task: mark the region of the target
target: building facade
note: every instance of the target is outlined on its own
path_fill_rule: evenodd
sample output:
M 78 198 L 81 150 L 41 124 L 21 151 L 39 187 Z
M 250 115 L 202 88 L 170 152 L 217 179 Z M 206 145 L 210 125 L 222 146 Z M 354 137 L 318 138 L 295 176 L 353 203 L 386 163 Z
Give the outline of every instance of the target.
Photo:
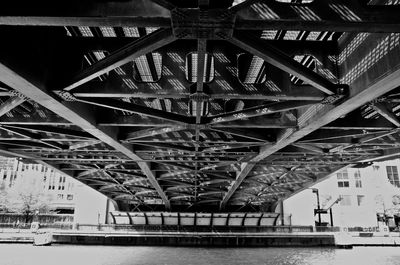
M 39 164 L 25 163 L 18 159 L 14 158 L 0 158 L 0 184 L 8 190 L 18 190 L 22 192 L 28 190 L 40 193 L 47 197 L 51 208 L 60 213 L 73 213 L 74 211 L 76 200 L 75 188 L 79 182 L 74 179 L 63 174 L 61 174 L 52 169 Z
M 50 208 L 61 214 L 74 214 L 74 222 L 84 224 L 100 224 L 108 222 L 108 212 L 116 209 L 115 205 L 104 195 L 90 187 L 64 174 L 61 174 L 52 169 L 39 164 L 24 163 L 23 161 L 15 158 L 10 158 L 0 157 L 0 183 L 7 191 L 16 190 L 19 192 L 36 192 L 42 194 L 47 197 Z
M 320 208 L 327 213 L 321 213 L 321 221 L 322 225 L 330 225 L 346 227 L 377 227 L 384 222 L 392 227 L 398 225 L 400 213 L 400 182 L 398 173 L 400 169 L 400 159 L 381 162 L 375 162 L 371 166 L 363 168 L 349 168 L 336 172 L 317 184 L 294 195 L 283 202 L 284 214 L 292 225 L 311 225 L 318 224 L 319 220 L 318 213 L 314 213 L 318 206 L 318 198 L 320 202 Z M 329 212 L 332 211 L 332 219 Z

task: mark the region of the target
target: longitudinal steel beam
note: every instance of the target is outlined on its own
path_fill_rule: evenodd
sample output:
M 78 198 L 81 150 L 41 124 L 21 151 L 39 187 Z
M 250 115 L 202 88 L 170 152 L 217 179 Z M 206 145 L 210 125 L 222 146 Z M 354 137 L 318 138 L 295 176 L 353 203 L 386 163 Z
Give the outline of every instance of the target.
M 69 150 L 74 150 L 87 147 L 92 146 L 98 144 L 102 143 L 101 142 L 100 140 L 88 140 L 90 141 L 80 142 L 79 142 L 75 144 L 69 146 Z
M 152 118 L 148 118 L 146 119 L 140 116 L 114 116 L 110 115 L 105 117 L 98 117 L 98 126 L 125 127 L 147 127 L 162 128 L 176 126 L 182 125 L 178 123 Z M 270 118 L 264 116 L 260 116 L 246 120 L 238 120 L 230 122 L 220 123 L 212 125 L 213 127 L 218 128 L 292 128 L 297 126 L 297 122 L 284 117 L 280 119 Z M 16 123 L 21 123 L 26 121 L 22 116 L 15 120 Z M 4 123 L 13 122 L 8 119 L 4 121 L 0 118 L 0 124 Z
M 188 124 L 193 123 L 191 118 L 186 116 L 174 113 L 135 104 L 117 100 L 109 99 L 81 99 L 78 101 L 82 102 L 111 109 L 129 112 L 132 113 L 141 114 L 146 116 L 164 120 L 180 123 Z
M 305 137 L 301 139 L 298 143 L 323 143 L 330 140 L 335 139 L 341 139 L 346 138 L 351 139 L 363 137 L 367 135 L 379 133 L 381 133 L 381 131 L 374 130 L 368 131 L 367 131 L 363 129 L 344 129 L 338 128 L 337 130 L 331 129 L 325 129 L 325 127 L 322 127 L 322 128 L 318 130 L 311 133 Z M 389 128 L 387 129 L 383 129 L 383 131 L 387 131 L 392 129 L 393 128 Z
M 138 89 L 134 91 L 125 87 L 121 84 L 101 82 L 90 82 L 72 90 L 71 94 L 78 98 L 141 98 L 146 99 L 150 98 L 169 99 L 187 99 L 190 95 L 189 91 L 179 91 L 167 81 L 175 80 L 175 77 L 168 77 L 166 76 L 162 78 L 168 82 L 159 82 L 158 84 L 163 88 L 162 90 L 153 92 L 150 84 L 142 83 L 136 84 Z M 255 94 L 228 93 L 224 92 L 222 87 L 214 82 L 207 84 L 210 92 L 210 99 L 227 99 L 256 100 L 307 100 L 314 101 L 323 99 L 325 95 L 310 85 L 305 85 L 299 86 L 291 84 L 287 91 L 269 91 L 265 89 L 260 89 Z M 245 90 L 243 85 L 241 85 L 240 89 Z M 55 93 L 60 93 L 58 89 Z
M 368 21 L 359 21 L 351 22 L 339 20 L 333 21 L 329 21 L 329 26 L 327 26 L 327 21 L 306 21 L 301 19 L 283 20 L 278 19 L 276 20 L 250 19 L 236 19 L 235 29 L 248 30 L 290 30 L 313 31 L 322 31 L 345 32 L 358 32 L 381 33 L 387 33 L 400 32 L 400 27 L 399 23 L 395 23 L 384 17 L 379 23 L 372 20 Z M 379 16 L 385 17 L 384 12 Z
M 4 125 L 5 127 L 19 129 L 29 131 L 34 131 L 48 133 L 56 134 L 60 134 L 65 136 L 69 136 L 82 138 L 93 139 L 92 135 L 86 132 L 82 132 L 80 131 L 63 128 L 53 126 L 39 125 Z
M 124 134 L 123 140 L 128 142 L 134 140 L 142 138 L 151 137 L 153 137 L 162 134 L 180 131 L 186 129 L 186 126 L 170 126 L 172 127 L 158 128 L 154 128 L 146 129 L 138 131 L 130 132 L 125 135 Z
M 33 2 L 23 1 L 16 1 L 3 6 L 0 12 L 0 25 L 37 26 L 89 26 L 93 27 L 108 26 L 120 27 L 124 26 L 141 27 L 170 27 L 170 12 L 164 8 L 148 0 L 112 1 L 78 1 L 74 0 L 68 1 L 50 1 L 41 0 Z
M 48 147 L 58 149 L 64 149 L 67 147 L 66 146 L 53 141 L 44 141 L 39 134 L 34 133 L 21 129 L 5 125 L 5 126 L 0 127 L 0 129 L 5 130 L 9 132 L 14 134 L 19 135 L 28 139 L 34 142 L 37 142 L 43 144 Z
M 105 1 L 59 1 L 55 2 L 47 1 L 37 1 L 30 3 L 26 1 L 22 4 L 18 1 L 6 4 L 0 12 L 0 25 L 49 26 L 85 26 L 98 27 L 102 26 L 123 27 L 171 27 L 170 10 L 174 8 L 167 0 L 131 0 L 129 1 L 115 1 L 111 2 Z M 328 1 L 315 1 L 307 5 L 308 12 L 320 19 L 306 20 L 298 16 L 280 16 L 272 19 L 265 14 L 266 10 L 278 14 L 294 13 L 289 3 L 270 2 L 249 0 L 230 8 L 230 13 L 237 13 L 235 29 L 256 30 L 264 29 L 279 30 L 329 31 L 344 32 L 348 31 L 365 32 L 400 32 L 398 12 L 399 6 L 360 6 L 356 0 Z M 350 21 L 340 17 L 340 6 L 347 8 L 347 13 L 353 12 L 354 16 Z M 259 13 L 249 11 L 251 4 L 257 4 L 262 6 L 256 6 L 255 10 L 260 9 Z M 330 6 L 328 4 L 337 4 L 339 8 Z M 323 12 L 318 12 L 320 8 Z
M 344 32 L 348 31 L 363 32 L 400 32 L 399 19 L 398 15 L 399 11 L 399 6 L 359 6 L 358 0 L 326 1 L 315 1 L 307 5 L 308 13 L 320 19 L 306 20 L 298 16 L 281 17 L 280 13 L 287 14 L 294 13 L 289 3 L 281 3 L 273 1 L 257 1 L 249 0 L 230 8 L 231 13 L 237 13 L 235 29 L 254 30 L 294 30 L 317 31 L 329 31 Z M 35 1 L 30 3 L 29 1 L 8 3 L 0 12 L 0 25 L 47 26 L 83 26 L 98 27 L 102 26 L 121 27 L 171 27 L 170 10 L 174 8 L 167 0 L 131 0 L 129 1 L 59 1 L 55 2 L 47 1 Z M 340 10 L 341 6 L 348 9 L 343 12 L 352 13 L 355 15 L 348 20 L 341 18 Z M 253 9 L 260 10 L 259 13 L 249 10 L 253 3 L 262 5 Z M 279 16 L 271 19 L 266 10 Z M 328 4 L 337 4 L 339 8 L 330 6 Z M 325 12 L 318 12 L 320 8 Z
M 48 16 L 0 16 L 0 25 L 25 26 L 77 26 L 99 27 L 103 26 L 126 27 L 157 27 L 166 28 L 170 27 L 171 19 L 167 17 L 133 17 L 125 16 L 117 17 L 119 16 L 111 17 L 79 17 L 75 15 L 62 17 Z
M 398 69 L 392 71 L 384 77 L 376 82 L 370 83 L 367 87 L 359 86 L 351 87 L 351 94 L 352 96 L 337 106 L 326 105 L 317 111 L 314 107 L 311 107 L 300 116 L 308 117 L 299 125 L 299 129 L 289 129 L 283 130 L 281 134 L 277 140 L 276 144 L 266 146 L 261 149 L 259 154 L 247 162 L 241 164 L 241 170 L 237 175 L 236 179 L 232 184 L 221 202 L 220 207 L 223 209 L 231 197 L 255 165 L 255 164 L 290 144 L 295 142 L 311 132 L 335 120 L 361 106 L 397 87 L 400 80 L 400 70 Z
M 258 106 L 242 110 L 214 116 L 208 118 L 205 122 L 212 125 L 224 122 L 230 122 L 241 119 L 248 118 L 256 117 L 290 110 L 305 107 L 309 105 L 315 104 L 317 102 L 307 101 L 290 101 L 286 102 L 281 102 L 263 105 Z
M 74 109 L 61 103 L 51 95 L 49 95 L 42 84 L 38 85 L 38 79 L 34 83 L 21 73 L 18 73 L 14 66 L 8 66 L 3 57 L 0 61 L 0 80 L 4 83 L 18 91 L 22 94 L 47 108 L 56 114 L 71 122 L 73 124 L 81 128 L 92 135 L 120 152 L 129 158 L 134 161 L 141 161 L 141 158 L 133 152 L 131 148 L 122 144 L 118 141 L 114 131 L 107 131 L 100 129 L 96 124 L 92 116 L 88 113 L 83 113 L 82 109 Z M 170 207 L 170 203 L 167 197 L 161 187 L 158 183 L 154 174 L 151 170 L 149 164 L 145 162 L 136 162 L 147 177 L 163 201 L 168 210 Z
M 354 113 L 350 113 L 343 118 L 344 119 L 339 119 L 323 127 L 324 129 L 337 130 L 349 130 L 353 129 L 360 130 L 389 130 L 395 128 L 393 124 L 383 117 L 376 119 L 371 118 L 371 119 L 364 118 L 358 111 Z
M 250 130 L 245 130 L 229 128 L 215 128 L 211 127 L 210 129 L 214 131 L 231 134 L 231 135 L 235 135 L 241 137 L 251 139 L 257 141 L 265 142 L 269 142 L 271 141 L 271 137 L 269 137 L 265 134 L 261 134 Z
M 164 148 L 168 150 L 174 150 L 186 152 L 195 152 L 195 148 L 185 146 L 181 145 L 176 145 L 164 142 L 158 142 L 152 141 L 154 142 L 145 143 L 147 142 L 135 142 L 135 144 L 140 145 L 152 147 Z
M 0 105 L 0 117 L 4 115 L 21 104 L 26 101 L 26 100 L 21 97 L 12 97 Z
M 160 29 L 152 33 L 134 41 L 131 43 L 114 52 L 102 60 L 99 61 L 90 66 L 86 69 L 75 76 L 70 84 L 69 84 L 62 89 L 68 91 L 108 72 L 131 61 L 140 56 L 151 52 L 174 41 L 175 37 L 173 34 L 172 29 Z
M 263 39 L 264 42 L 276 48 L 289 55 L 308 54 L 317 57 L 320 55 L 335 55 L 337 52 L 337 41 L 327 40 L 322 41 L 304 40 L 267 40 Z M 90 37 L 91 38 L 75 36 L 72 38 L 66 35 L 64 38 L 60 38 L 60 42 L 65 43 L 66 46 L 77 47 L 82 51 L 104 50 L 113 51 L 127 45 L 132 42 L 135 38 L 114 38 Z M 169 47 L 168 50 L 162 48 L 157 51 L 162 54 L 165 52 L 172 51 L 182 52 L 179 45 L 173 47 Z M 4 95 L 8 95 L 4 90 Z
M 374 103 L 369 106 L 376 111 L 379 114 L 390 122 L 394 124 L 396 127 L 400 127 L 400 122 L 396 115 L 383 104 L 381 103 Z
M 297 77 L 325 93 L 329 95 L 336 93 L 336 85 L 331 82 L 293 59 L 289 57 L 280 51 L 266 44 L 261 42 L 260 39 L 255 38 L 253 35 L 245 33 L 235 33 L 232 38 L 228 39 L 231 43 L 261 58 L 268 63 L 269 63 L 280 69 Z
M 238 14 L 235 25 L 235 29 L 258 30 L 262 29 L 269 30 L 277 29 L 282 30 L 326 31 L 341 32 L 382 32 L 400 32 L 400 19 L 398 15 L 400 8 L 395 5 L 381 6 L 367 5 L 367 1 L 351 0 L 327 0 L 313 1 L 304 8 L 288 3 L 284 3 L 276 1 L 254 1 L 250 0 L 245 2 L 235 10 Z M 306 16 L 314 16 L 314 19 L 307 20 L 300 18 L 299 13 Z M 249 8 L 251 4 L 255 5 Z
M 318 147 L 312 146 L 314 145 L 299 143 L 294 143 L 291 145 L 298 147 L 302 149 L 309 150 L 309 151 L 321 154 L 324 154 L 325 153 L 323 149 Z

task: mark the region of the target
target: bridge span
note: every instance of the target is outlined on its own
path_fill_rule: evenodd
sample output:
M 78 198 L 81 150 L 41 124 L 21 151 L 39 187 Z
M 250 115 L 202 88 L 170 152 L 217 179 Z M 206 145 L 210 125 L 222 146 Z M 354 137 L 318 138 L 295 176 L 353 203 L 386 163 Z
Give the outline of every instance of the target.
M 300 1 L 278 0 L 207 0 L 189 1 L 185 0 L 69 1 L 38 1 L 10 1 L 0 9 L 0 148 L 2 154 L 44 164 L 71 176 L 101 192 L 116 202 L 122 211 L 223 212 L 248 212 L 269 211 L 285 198 L 323 179 L 331 173 L 348 166 L 366 166 L 372 161 L 397 157 L 399 153 L 400 18 L 398 1 L 382 0 L 306 0 Z

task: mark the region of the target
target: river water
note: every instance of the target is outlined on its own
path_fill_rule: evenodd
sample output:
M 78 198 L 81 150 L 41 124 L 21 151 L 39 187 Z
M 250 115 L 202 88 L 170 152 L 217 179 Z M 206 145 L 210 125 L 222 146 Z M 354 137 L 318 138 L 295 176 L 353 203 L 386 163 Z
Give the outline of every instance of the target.
M 273 265 L 303 265 L 307 264 L 318 265 L 350 265 L 354 264 L 367 265 L 400 265 L 400 248 L 392 247 L 357 247 L 350 250 L 346 249 L 324 248 L 192 248 L 170 247 L 143 247 L 89 246 L 67 245 L 57 245 L 45 247 L 35 247 L 30 245 L 14 244 L 0 244 L 0 265 L 7 265 L 122 265 L 145 265 L 149 264 L 172 265 L 195 265 L 199 264 L 212 265 L 240 265 L 260 264 Z

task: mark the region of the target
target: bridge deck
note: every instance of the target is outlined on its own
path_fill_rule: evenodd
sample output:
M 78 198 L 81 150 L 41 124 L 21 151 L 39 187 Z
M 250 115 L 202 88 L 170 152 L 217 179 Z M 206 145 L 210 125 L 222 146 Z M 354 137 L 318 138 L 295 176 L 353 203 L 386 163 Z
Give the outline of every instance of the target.
M 4 41 L 0 50 L 0 148 L 2 154 L 43 163 L 67 174 L 103 193 L 118 203 L 122 210 L 161 211 L 268 211 L 279 201 L 346 166 L 366 166 L 371 161 L 399 156 L 399 135 L 400 25 L 398 1 L 319 0 L 311 1 L 231 1 L 136 0 L 126 1 L 56 1 L 41 0 L 6 3 L 0 11 L 0 33 Z

